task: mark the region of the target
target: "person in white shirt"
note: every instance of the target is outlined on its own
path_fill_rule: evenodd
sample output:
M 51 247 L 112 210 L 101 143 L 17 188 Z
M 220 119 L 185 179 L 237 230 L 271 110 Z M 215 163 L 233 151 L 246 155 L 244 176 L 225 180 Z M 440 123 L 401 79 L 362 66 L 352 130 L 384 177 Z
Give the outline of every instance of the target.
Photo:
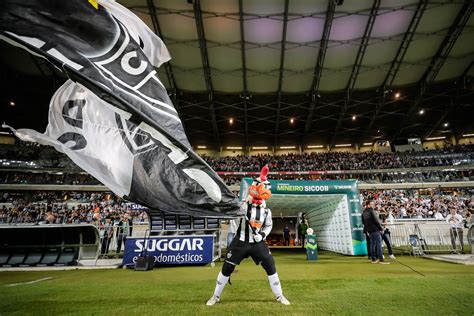
M 452 246 L 453 249 L 452 253 L 455 253 L 456 249 L 456 243 L 455 241 L 457 236 L 459 238 L 461 246 L 461 253 L 464 254 L 463 230 L 462 226 L 463 220 L 462 216 L 456 212 L 457 211 L 453 208 L 450 209 L 450 213 L 446 218 L 446 222 L 450 224 L 451 228 L 450 229 L 450 234 Z
M 408 216 L 407 217 L 407 212 L 405 208 L 406 207 L 402 207 L 400 211 L 401 217 L 402 218 L 407 218 Z
M 393 224 L 395 220 L 394 215 L 393 217 L 393 212 L 391 211 L 389 211 L 389 216 L 388 214 L 387 221 L 391 224 Z
M 443 215 L 438 211 L 440 210 L 436 210 L 435 215 L 434 213 L 434 218 L 437 219 L 444 219 Z

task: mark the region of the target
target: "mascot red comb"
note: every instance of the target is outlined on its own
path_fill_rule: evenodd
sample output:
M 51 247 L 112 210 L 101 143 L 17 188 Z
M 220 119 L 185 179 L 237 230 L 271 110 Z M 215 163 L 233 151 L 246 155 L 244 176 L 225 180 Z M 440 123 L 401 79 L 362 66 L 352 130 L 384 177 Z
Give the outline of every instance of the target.
M 273 226 L 272 219 L 271 210 L 266 207 L 266 201 L 271 197 L 270 184 L 267 178 L 269 170 L 268 166 L 264 166 L 261 171 L 260 176 L 254 180 L 248 191 L 248 195 L 242 206 L 245 217 L 237 219 L 237 232 L 227 251 L 226 259 L 218 276 L 214 293 L 212 297 L 207 301 L 207 305 L 211 306 L 220 301 L 221 294 L 235 268 L 244 258 L 251 257 L 257 265 L 261 264 L 268 276 L 269 283 L 277 301 L 285 305 L 291 304 L 283 295 L 280 281 L 276 268 L 274 259 L 264 241 L 271 231 Z

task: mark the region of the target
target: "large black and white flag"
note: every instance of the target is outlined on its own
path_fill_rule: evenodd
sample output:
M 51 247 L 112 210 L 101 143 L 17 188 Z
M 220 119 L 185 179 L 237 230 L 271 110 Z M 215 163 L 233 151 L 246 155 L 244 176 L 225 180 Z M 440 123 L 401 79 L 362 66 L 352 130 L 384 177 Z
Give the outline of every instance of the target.
M 34 1 L 2 0 L 0 4 L 0 39 L 26 50 L 49 61 L 71 78 L 54 95 L 50 104 L 48 128 L 44 134 L 29 130 L 17 130 L 18 136 L 50 145 L 65 153 L 76 163 L 121 196 L 155 209 L 199 216 L 235 216 L 239 211 L 238 201 L 214 171 L 198 156 L 191 149 L 179 117 L 153 67 L 169 59 L 166 47 L 145 25 L 124 8 L 112 1 L 95 1 L 79 0 L 57 1 L 38 0 Z

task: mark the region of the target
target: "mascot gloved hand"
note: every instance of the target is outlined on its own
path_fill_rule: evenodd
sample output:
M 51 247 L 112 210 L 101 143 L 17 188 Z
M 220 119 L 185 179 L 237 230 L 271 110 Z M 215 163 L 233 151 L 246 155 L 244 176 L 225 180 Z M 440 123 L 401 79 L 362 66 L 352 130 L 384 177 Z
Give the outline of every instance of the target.
M 265 238 L 265 234 L 263 233 L 258 233 L 253 236 L 255 242 L 260 242 Z

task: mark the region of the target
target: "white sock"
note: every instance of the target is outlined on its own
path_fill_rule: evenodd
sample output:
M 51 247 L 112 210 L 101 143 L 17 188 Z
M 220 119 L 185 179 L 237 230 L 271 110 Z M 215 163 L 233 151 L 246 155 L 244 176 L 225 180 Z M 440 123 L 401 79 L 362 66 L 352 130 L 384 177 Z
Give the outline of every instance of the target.
M 223 272 L 219 272 L 217 279 L 216 285 L 214 293 L 214 296 L 220 297 L 223 290 L 229 279 L 230 278 L 225 276 L 221 273 Z
M 277 273 L 268 276 L 268 278 L 271 288 L 273 292 L 276 297 L 277 298 L 281 296 L 282 296 L 282 290 L 280 281 Z

